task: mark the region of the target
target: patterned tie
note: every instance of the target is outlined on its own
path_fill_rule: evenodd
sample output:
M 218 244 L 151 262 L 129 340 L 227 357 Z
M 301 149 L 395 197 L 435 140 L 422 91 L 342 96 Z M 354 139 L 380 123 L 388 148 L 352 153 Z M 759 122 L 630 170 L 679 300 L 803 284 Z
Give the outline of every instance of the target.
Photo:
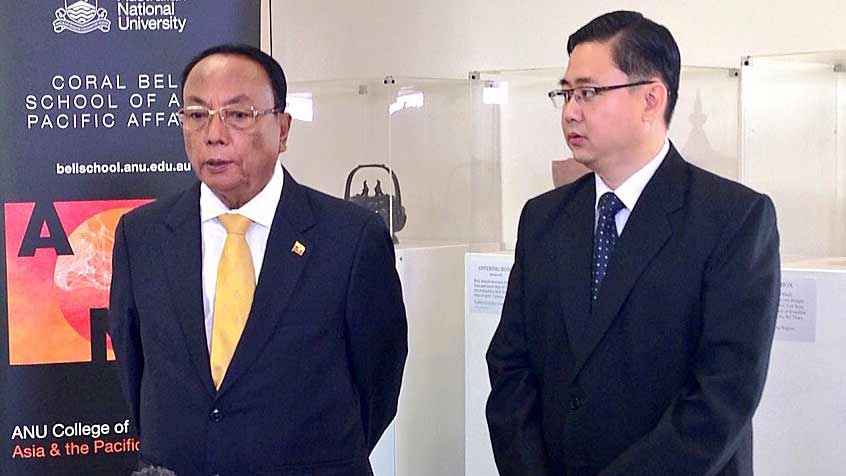
M 219 389 L 227 370 L 246 323 L 252 303 L 255 286 L 255 275 L 252 258 L 245 234 L 251 222 L 247 217 L 235 214 L 225 214 L 217 217 L 226 229 L 227 234 L 217 274 L 212 332 L 211 355 L 211 371 L 215 387 Z
M 618 237 L 615 219 L 616 214 L 625 206 L 613 192 L 606 192 L 600 198 L 598 205 L 598 222 L 594 240 L 592 280 L 592 294 L 593 300 L 597 299 L 601 284 L 606 274 L 608 264 Z

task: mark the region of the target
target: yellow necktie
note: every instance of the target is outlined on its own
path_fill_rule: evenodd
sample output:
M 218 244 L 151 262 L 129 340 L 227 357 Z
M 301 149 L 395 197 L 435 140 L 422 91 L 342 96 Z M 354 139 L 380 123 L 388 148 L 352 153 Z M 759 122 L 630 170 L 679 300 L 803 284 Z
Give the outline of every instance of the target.
M 249 247 L 245 235 L 251 221 L 242 215 L 232 214 L 225 214 L 217 217 L 228 231 L 218 269 L 215 295 L 211 350 L 211 371 L 215 387 L 219 389 L 231 360 L 246 323 L 252 303 L 255 286 L 255 273 Z

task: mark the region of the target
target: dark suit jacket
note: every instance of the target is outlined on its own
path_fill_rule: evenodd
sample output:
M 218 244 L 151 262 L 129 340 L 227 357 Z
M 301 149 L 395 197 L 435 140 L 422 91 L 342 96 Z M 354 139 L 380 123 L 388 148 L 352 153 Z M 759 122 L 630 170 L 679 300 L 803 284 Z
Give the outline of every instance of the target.
M 592 305 L 590 288 L 595 195 L 594 174 L 528 201 L 521 216 L 515 258 L 500 323 L 487 354 L 492 390 L 487 407 L 487 417 L 497 465 L 502 476 L 576 475 L 629 476 L 657 476 L 752 475 L 752 418 L 764 385 L 780 294 L 780 271 L 775 213 L 770 198 L 690 165 L 673 148 L 645 188 L 618 241 L 597 301 Z
M 407 325 L 391 238 L 381 218 L 361 208 L 297 184 L 286 171 L 284 187 L 271 230 L 250 316 L 219 392 L 212 384 L 205 332 L 201 282 L 201 233 L 199 215 L 199 183 L 175 196 L 139 208 L 123 216 L 116 231 L 110 304 L 111 335 L 133 418 L 140 436 L 142 461 L 172 469 L 179 476 L 237 475 L 362 476 L 371 474 L 368 455 L 395 413 L 407 348 Z M 296 240 L 307 247 L 302 257 L 291 251 Z

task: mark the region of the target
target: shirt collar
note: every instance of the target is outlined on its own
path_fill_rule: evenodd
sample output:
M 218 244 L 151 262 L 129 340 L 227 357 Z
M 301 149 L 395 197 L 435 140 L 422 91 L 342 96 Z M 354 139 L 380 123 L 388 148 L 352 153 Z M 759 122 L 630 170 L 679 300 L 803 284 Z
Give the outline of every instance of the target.
M 598 205 L 599 198 L 606 192 L 614 192 L 630 213 L 633 210 L 642 192 L 668 153 L 670 145 L 668 138 L 665 138 L 664 144 L 655 157 L 621 184 L 616 190 L 612 190 L 601 178 L 598 174 L 595 174 L 595 182 L 596 192 L 595 209 Z
M 220 214 L 231 213 L 241 214 L 256 223 L 268 228 L 272 225 L 278 203 L 281 195 L 284 179 L 284 173 L 277 159 L 272 177 L 266 186 L 254 197 L 238 209 L 229 209 L 205 183 L 201 184 L 200 191 L 200 213 L 201 223 L 217 218 Z

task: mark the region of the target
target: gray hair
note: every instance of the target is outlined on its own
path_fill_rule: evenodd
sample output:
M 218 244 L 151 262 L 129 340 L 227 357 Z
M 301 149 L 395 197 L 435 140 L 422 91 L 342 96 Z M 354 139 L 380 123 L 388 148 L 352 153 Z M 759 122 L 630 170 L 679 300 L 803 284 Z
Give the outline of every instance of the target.
M 176 476 L 176 474 L 172 471 L 163 467 L 150 466 L 134 472 L 131 476 Z

